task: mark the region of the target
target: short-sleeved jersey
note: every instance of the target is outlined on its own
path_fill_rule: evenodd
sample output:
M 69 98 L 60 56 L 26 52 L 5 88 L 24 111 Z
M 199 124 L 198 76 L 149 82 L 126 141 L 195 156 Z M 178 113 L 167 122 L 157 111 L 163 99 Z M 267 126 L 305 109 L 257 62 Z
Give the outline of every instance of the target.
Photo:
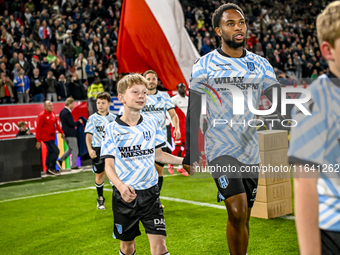
M 141 116 L 140 120 L 136 126 L 130 126 L 121 120 L 119 115 L 115 121 L 109 124 L 105 128 L 105 138 L 104 138 L 101 150 L 101 158 L 106 158 L 111 157 L 115 159 L 115 170 L 119 179 L 126 184 L 131 186 L 136 190 L 142 190 L 147 189 L 157 184 L 158 180 L 158 174 L 154 165 L 155 157 L 155 149 L 163 146 L 165 142 L 162 130 L 157 120 L 153 118 L 145 117 Z
M 92 134 L 92 147 L 101 147 L 102 141 L 102 139 L 104 135 L 104 129 L 107 124 L 115 120 L 116 116 L 115 114 L 109 113 L 107 115 L 103 116 L 96 112 L 90 116 L 86 124 L 85 130 L 85 134 L 88 133 Z
M 178 95 L 173 96 L 171 99 L 171 101 L 174 106 L 179 108 L 184 114 L 185 115 L 187 114 L 188 102 L 188 96 L 183 97 L 178 94 Z
M 315 171 L 320 169 L 320 177 L 318 181 L 317 187 L 319 198 L 319 226 L 321 229 L 340 232 L 340 136 L 340 80 L 331 74 L 327 75 L 322 75 L 307 88 L 311 93 L 311 100 L 304 105 L 312 115 L 306 115 L 297 108 L 293 108 L 292 113 L 292 118 L 298 122 L 297 126 L 291 128 L 291 136 L 289 150 L 288 149 L 289 162 L 303 165 L 307 164 L 310 167 L 314 167 Z
M 205 134 L 205 149 L 208 161 L 211 161 L 219 156 L 228 155 L 233 157 L 245 164 L 255 164 L 260 162 L 258 143 L 258 139 L 256 131 L 255 122 L 247 122 L 256 118 L 250 110 L 248 106 L 248 97 L 251 97 L 251 101 L 255 110 L 258 106 L 261 93 L 270 86 L 278 83 L 273 68 L 266 59 L 245 50 L 243 55 L 239 58 L 232 58 L 226 55 L 220 48 L 209 53 L 197 60 L 193 67 L 191 76 L 190 89 L 206 95 L 207 102 L 206 107 L 208 128 Z M 244 114 L 238 115 L 233 115 L 233 98 L 240 99 L 244 98 Z M 247 88 L 252 88 L 252 94 L 248 95 Z M 236 89 L 239 94 L 232 93 Z
M 145 116 L 157 119 L 161 126 L 165 140 L 166 140 L 167 135 L 166 122 L 166 112 L 169 110 L 174 108 L 174 106 L 171 101 L 169 95 L 165 92 L 158 91 L 153 95 L 147 95 L 147 100 L 146 104 L 142 110 L 143 117 L 144 116 Z

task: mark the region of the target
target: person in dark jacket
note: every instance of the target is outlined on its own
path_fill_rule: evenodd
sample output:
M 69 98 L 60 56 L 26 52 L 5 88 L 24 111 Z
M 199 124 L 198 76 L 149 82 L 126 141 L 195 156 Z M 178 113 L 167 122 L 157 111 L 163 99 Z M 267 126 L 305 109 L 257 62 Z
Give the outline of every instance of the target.
M 69 85 L 69 81 L 66 80 L 64 74 L 61 74 L 59 77 L 59 79 L 57 89 L 58 100 L 60 101 L 64 101 L 71 95 L 70 92 Z
M 60 169 L 62 169 L 62 162 L 68 157 L 72 154 L 72 161 L 71 170 L 78 169 L 80 168 L 76 166 L 76 164 L 78 155 L 77 132 L 75 128 L 78 124 L 83 123 L 83 119 L 79 119 L 76 123 L 74 120 L 71 112 L 74 107 L 74 99 L 70 97 L 66 99 L 65 104 L 65 108 L 60 112 L 59 116 L 61 121 L 63 131 L 65 135 L 64 141 L 65 140 L 68 146 L 68 150 L 61 156 L 59 160 L 57 160 L 57 164 Z
M 69 67 L 73 68 L 73 62 L 75 54 L 76 53 L 74 47 L 70 42 L 70 38 L 66 38 L 65 41 L 65 43 L 62 49 L 62 51 L 65 57 L 66 67 L 66 73 L 64 74 L 67 74 Z
M 47 57 L 44 57 L 43 60 L 40 65 L 40 73 L 42 77 L 46 78 L 47 76 L 48 71 L 51 69 L 51 64 L 48 62 Z
M 45 83 L 43 77 L 39 76 L 39 72 L 40 72 L 38 68 L 35 68 L 33 71 L 33 77 L 31 77 L 30 82 L 31 89 L 30 90 L 30 94 L 31 92 L 33 102 L 44 102 L 45 98 Z
M 48 101 L 52 101 L 57 102 L 57 81 L 55 77 L 54 78 L 53 73 L 52 71 L 48 71 L 47 78 L 45 79 L 46 87 L 46 96 Z
M 69 84 L 70 93 L 72 97 L 76 100 L 82 100 L 86 98 L 86 93 L 84 87 L 84 86 L 80 80 L 79 80 L 77 75 L 75 72 Z
M 27 128 L 27 126 L 25 122 L 24 121 L 20 121 L 18 124 L 19 131 L 18 132 L 16 136 L 17 137 L 29 135 L 33 135 L 30 130 L 31 129 Z

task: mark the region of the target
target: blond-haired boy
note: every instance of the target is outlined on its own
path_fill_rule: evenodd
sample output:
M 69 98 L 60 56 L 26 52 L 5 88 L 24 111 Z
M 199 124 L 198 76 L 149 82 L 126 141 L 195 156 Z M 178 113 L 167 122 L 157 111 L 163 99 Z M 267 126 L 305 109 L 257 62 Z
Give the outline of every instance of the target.
M 119 81 L 117 88 L 118 98 L 124 107 L 124 112 L 122 116 L 117 116 L 116 120 L 105 127 L 105 137 L 102 144 L 101 157 L 105 159 L 105 171 L 113 186 L 113 196 L 112 203 L 114 219 L 114 229 L 113 233 L 114 237 L 121 240 L 119 254 L 123 254 L 128 255 L 135 254 L 135 237 L 140 235 L 139 224 L 140 220 L 143 224 L 150 243 L 151 254 L 155 255 L 164 254 L 168 254 L 165 240 L 166 236 L 165 224 L 162 207 L 159 198 L 158 175 L 154 163 L 155 159 L 161 162 L 175 164 L 182 164 L 182 158 L 173 156 L 162 151 L 161 148 L 165 143 L 161 127 L 156 119 L 141 116 L 141 110 L 146 103 L 147 81 L 144 77 L 138 74 L 129 74 Z

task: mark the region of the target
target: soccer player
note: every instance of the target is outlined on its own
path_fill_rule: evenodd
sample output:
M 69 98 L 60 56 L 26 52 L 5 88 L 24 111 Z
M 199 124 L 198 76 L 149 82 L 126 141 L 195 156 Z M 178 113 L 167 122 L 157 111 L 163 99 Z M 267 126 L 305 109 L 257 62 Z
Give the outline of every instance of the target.
M 189 165 L 199 161 L 198 142 L 198 133 L 201 107 L 206 107 L 208 127 L 205 133 L 205 151 L 209 166 L 224 170 L 211 172 L 218 190 L 218 201 L 224 201 L 228 214 L 227 229 L 226 233 L 230 254 L 246 255 L 249 238 L 249 221 L 252 207 L 256 196 L 258 180 L 258 171 L 242 173 L 242 169 L 246 167 L 257 168 L 260 162 L 258 139 L 254 123 L 248 123 L 250 119 L 255 119 L 254 114 L 249 108 L 248 97 L 255 109 L 259 102 L 262 90 L 271 101 L 274 86 L 278 91 L 280 88 L 273 69 L 267 60 L 244 49 L 247 31 L 245 18 L 242 10 L 237 4 L 227 3 L 215 10 L 212 19 L 213 26 L 217 35 L 221 37 L 222 46 L 198 59 L 193 66 L 189 94 L 189 102 L 186 125 L 187 152 L 183 162 L 186 169 L 190 169 Z M 201 96 L 204 92 L 207 104 L 203 105 Z M 232 107 L 238 102 L 240 103 L 238 107 Z M 279 96 L 278 105 L 281 103 Z M 244 113 L 239 113 L 242 108 Z
M 101 153 L 101 158 L 105 159 L 105 171 L 113 186 L 112 209 L 113 207 L 114 226 L 113 237 L 121 240 L 119 255 L 128 255 L 135 254 L 135 238 L 141 234 L 139 228 L 139 222 L 142 221 L 149 240 L 152 255 L 168 255 L 166 244 L 166 234 L 165 223 L 162 209 L 159 198 L 158 175 L 154 163 L 156 159 L 159 162 L 175 164 L 181 164 L 183 159 L 163 152 L 161 148 L 166 142 L 162 128 L 157 119 L 145 116 L 141 116 L 141 110 L 144 106 L 147 100 L 147 93 L 148 81 L 142 76 L 138 74 L 132 74 L 126 76 L 119 81 L 117 88 L 118 94 L 118 99 L 124 104 L 124 112 L 122 116 L 118 116 L 115 121 L 109 124 L 105 128 L 105 137 L 103 141 Z
M 188 105 L 188 98 L 185 94 L 186 92 L 186 88 L 185 84 L 181 83 L 180 82 L 177 86 L 178 95 L 172 96 L 171 101 L 175 107 L 175 111 L 179 119 L 179 123 L 181 135 L 180 139 L 176 140 L 175 141 L 175 148 L 172 152 L 172 155 L 178 156 L 180 152 L 181 157 L 185 156 L 186 149 L 185 128 L 185 122 Z M 177 168 L 177 172 L 182 173 L 182 175 L 187 176 L 188 176 L 188 173 L 184 170 L 182 166 L 181 165 Z M 172 165 L 169 165 L 168 170 L 169 174 L 174 174 L 174 170 Z M 181 149 L 183 146 L 184 150 L 182 151 Z
M 94 174 L 95 172 L 95 184 L 97 191 L 98 196 L 97 201 L 97 209 L 101 210 L 105 210 L 105 199 L 103 196 L 104 179 L 105 175 L 104 161 L 100 159 L 100 152 L 102 143 L 102 139 L 104 135 L 104 129 L 106 125 L 114 120 L 117 117 L 109 112 L 110 100 L 111 100 L 110 95 L 106 92 L 102 92 L 97 95 L 96 104 L 98 111 L 90 116 L 86 124 L 85 130 L 86 138 L 86 143 L 89 154 L 92 159 L 93 169 Z
M 166 92 L 162 92 L 157 90 L 158 77 L 156 72 L 152 70 L 147 70 L 143 75 L 148 82 L 147 91 L 147 101 L 142 111 L 143 116 L 148 116 L 154 118 L 158 120 L 162 128 L 165 141 L 167 140 L 166 117 L 167 110 L 174 126 L 174 132 L 175 140 L 180 139 L 181 135 L 179 125 L 179 120 L 174 108 L 176 107 L 171 103 L 170 96 Z M 163 183 L 163 170 L 164 164 L 156 161 L 155 164 L 159 177 L 158 183 L 160 191 Z M 170 149 L 164 144 L 162 150 L 166 152 L 171 153 Z
M 298 122 L 297 127 L 292 127 L 291 132 L 290 146 L 288 151 L 289 161 L 293 165 L 294 179 L 295 209 L 296 224 L 299 246 L 301 255 L 340 254 L 340 175 L 339 171 L 340 159 L 340 60 L 340 1 L 334 1 L 327 6 L 317 18 L 316 27 L 320 49 L 329 66 L 329 73 L 319 76 L 307 89 L 311 94 L 311 99 L 306 107 L 312 115 L 306 115 L 295 107 L 292 112 L 292 118 Z

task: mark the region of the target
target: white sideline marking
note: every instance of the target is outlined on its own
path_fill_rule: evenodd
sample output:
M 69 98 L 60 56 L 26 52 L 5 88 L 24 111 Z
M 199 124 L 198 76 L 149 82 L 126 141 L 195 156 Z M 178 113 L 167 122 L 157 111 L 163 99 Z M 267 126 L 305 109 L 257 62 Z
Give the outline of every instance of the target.
M 86 188 L 73 189 L 71 190 L 59 191 L 55 192 L 42 194 L 29 196 L 24 197 L 20 197 L 11 199 L 4 200 L 0 200 L 0 203 L 12 201 L 21 200 L 31 198 L 33 198 L 47 196 L 51 195 L 64 193 L 77 191 L 91 189 L 88 187 Z
M 165 200 L 190 204 L 207 207 L 213 208 L 226 210 L 224 206 L 207 203 L 181 199 L 162 196 L 160 196 L 160 199 Z M 29 196 L 16 198 L 4 200 L 0 200 L 0 203 L 12 201 L 20 200 L 45 196 L 70 192 L 91 189 L 96 189 L 96 187 L 92 186 L 90 187 L 77 189 L 62 191 L 55 192 L 43 194 Z M 285 216 L 278 217 L 281 218 L 289 220 L 295 220 L 295 216 L 289 216 L 285 215 Z M 110 189 L 104 188 L 105 191 L 111 191 L 112 193 L 112 189 Z
M 191 204 L 199 206 L 203 206 L 213 208 L 226 210 L 225 206 L 212 204 L 208 203 L 194 201 L 190 200 L 186 200 L 177 198 L 166 197 L 164 196 L 160 196 L 160 199 L 165 200 L 171 201 L 184 203 Z M 277 217 L 280 218 L 291 220 L 295 220 L 295 216 L 291 216 L 286 215 L 284 216 Z M 112 189 L 108 189 L 104 188 L 105 191 L 111 191 L 112 193 Z M 95 189 L 95 187 L 91 187 L 91 189 Z

